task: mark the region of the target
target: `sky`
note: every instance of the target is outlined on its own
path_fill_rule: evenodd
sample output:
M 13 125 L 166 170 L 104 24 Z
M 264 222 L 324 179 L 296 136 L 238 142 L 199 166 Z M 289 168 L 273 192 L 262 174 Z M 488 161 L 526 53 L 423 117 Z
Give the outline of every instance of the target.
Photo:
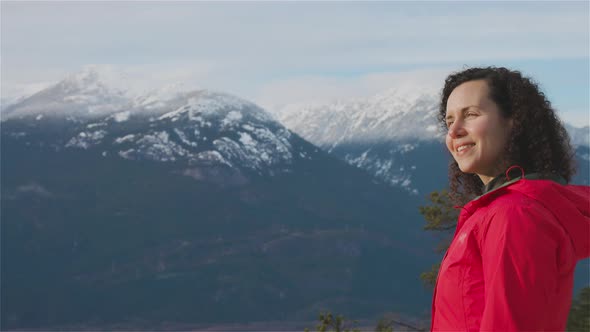
M 504 66 L 519 70 L 536 80 L 565 121 L 579 127 L 590 124 L 590 18 L 588 1 L 568 2 L 529 1 L 525 2 L 443 1 L 320 2 L 252 1 L 229 2 L 81 1 L 56 2 L 2 1 L 0 5 L 1 25 L 0 72 L 1 94 L 4 101 L 34 93 L 89 65 L 107 66 L 126 73 L 133 85 L 147 89 L 182 83 L 185 87 L 210 89 L 231 93 L 271 109 L 294 103 L 321 102 L 367 97 L 398 86 L 412 86 L 416 89 L 440 89 L 447 74 L 471 66 Z

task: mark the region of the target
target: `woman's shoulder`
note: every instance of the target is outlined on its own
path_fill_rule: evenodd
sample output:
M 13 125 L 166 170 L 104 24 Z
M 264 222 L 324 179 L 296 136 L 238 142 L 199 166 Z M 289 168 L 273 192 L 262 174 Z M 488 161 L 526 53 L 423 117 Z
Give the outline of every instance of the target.
M 481 199 L 479 205 L 488 207 L 492 211 L 500 209 L 518 209 L 524 207 L 533 206 L 542 207 L 551 210 L 563 200 L 569 201 L 579 199 L 587 203 L 590 196 L 590 187 L 577 185 L 566 185 L 547 179 L 521 179 L 509 185 L 492 192 L 486 199 Z
M 547 180 L 522 180 L 495 193 L 494 197 L 491 197 L 482 210 L 478 221 L 481 234 L 485 235 L 490 227 L 507 232 L 513 231 L 525 233 L 549 233 L 561 238 L 564 230 L 575 229 L 567 232 L 581 232 L 588 227 L 588 195 L 583 194 L 577 198 L 571 191 L 575 192 L 580 188 L 567 185 L 563 185 Z M 588 192 L 587 186 L 583 191 Z M 582 206 L 581 210 L 578 206 Z
M 521 192 L 515 191 L 507 191 L 492 201 L 486 209 L 483 217 L 478 220 L 478 235 L 480 244 L 482 247 L 490 236 L 495 239 L 502 238 L 508 241 L 522 241 L 527 242 L 542 239 L 544 241 L 552 239 L 550 242 L 559 243 L 566 239 L 566 235 L 565 231 L 557 217 L 544 204 Z
M 513 210 L 525 208 L 528 208 L 532 206 L 536 206 L 543 207 L 543 204 L 536 198 L 534 192 L 532 195 L 521 191 L 516 189 L 517 183 L 511 187 L 507 187 L 505 190 L 500 193 L 490 202 L 489 206 L 491 211 L 505 210 L 503 209 Z
M 517 218 L 521 224 L 529 223 L 540 224 L 544 223 L 559 224 L 569 229 L 572 224 L 577 229 L 582 225 L 589 225 L 590 211 L 590 187 L 584 186 L 564 185 L 551 180 L 539 179 L 521 179 L 509 185 L 493 191 L 471 202 L 466 207 L 466 212 L 477 219 L 478 223 L 483 224 L 489 223 L 493 218 L 496 225 L 504 220 Z
M 485 213 L 485 220 L 495 219 L 496 224 L 503 221 L 518 218 L 520 223 L 531 221 L 538 223 L 540 219 L 553 221 L 555 219 L 550 210 L 540 201 L 531 196 L 516 190 L 507 190 L 498 195 L 488 204 Z
M 536 180 L 522 179 L 515 183 L 502 189 L 488 204 L 488 213 L 504 215 L 519 211 L 534 211 L 537 215 L 540 213 L 549 217 L 555 217 L 556 207 L 564 204 L 565 200 L 569 206 L 571 199 L 568 195 L 574 186 L 561 184 L 550 180 L 538 179 Z
M 517 209 L 527 208 L 531 206 L 544 206 L 534 196 L 529 193 L 526 193 L 520 190 L 515 190 L 516 182 L 515 184 L 495 190 L 485 195 L 470 203 L 470 208 L 474 210 L 474 213 L 477 209 L 482 217 L 482 213 L 486 215 L 495 214 L 500 211 L 519 210 Z

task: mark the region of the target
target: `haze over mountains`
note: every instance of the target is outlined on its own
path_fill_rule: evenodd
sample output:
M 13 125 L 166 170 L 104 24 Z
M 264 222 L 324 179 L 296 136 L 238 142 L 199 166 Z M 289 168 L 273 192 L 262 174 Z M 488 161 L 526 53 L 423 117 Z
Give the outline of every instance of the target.
M 2 317 L 2 328 L 98 327 L 125 322 L 138 329 L 160 322 L 215 324 L 231 322 L 313 320 L 321 309 L 329 309 L 356 318 L 375 318 L 387 311 L 420 318 L 429 310 L 430 294 L 417 277 L 441 257 L 432 252 L 437 240 L 422 230 L 423 222 L 417 210 L 427 192 L 445 187 L 447 156 L 432 118 L 436 108 L 436 91 L 421 93 L 397 88 L 365 100 L 273 110 L 272 114 L 251 102 L 224 93 L 171 86 L 149 91 L 132 90 L 120 75 L 91 66 L 35 94 L 2 109 Z M 588 183 L 588 145 L 579 144 L 577 152 L 581 167 L 578 183 Z M 585 141 L 588 129 L 571 129 L 575 140 Z

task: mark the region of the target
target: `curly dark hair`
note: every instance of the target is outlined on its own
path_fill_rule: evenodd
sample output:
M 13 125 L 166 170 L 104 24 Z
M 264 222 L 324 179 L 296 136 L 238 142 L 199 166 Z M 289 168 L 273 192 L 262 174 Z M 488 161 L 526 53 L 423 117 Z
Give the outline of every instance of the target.
M 568 134 L 545 95 L 531 78 L 525 77 L 518 71 L 500 67 L 486 67 L 484 68 L 470 68 L 451 74 L 446 78 L 440 101 L 438 119 L 446 133 L 447 129 L 445 117 L 447 101 L 452 91 L 463 83 L 476 80 L 484 80 L 488 83 L 490 97 L 497 105 L 505 118 L 511 118 L 513 122 L 513 128 L 506 146 L 505 156 L 508 164 L 521 166 L 526 173 L 537 173 L 559 175 L 569 182 L 575 171 L 574 154 Z M 452 159 L 449 166 L 450 195 L 457 204 L 463 204 L 477 196 L 482 194 L 483 184 L 479 177 L 475 174 L 462 173 L 456 161 Z

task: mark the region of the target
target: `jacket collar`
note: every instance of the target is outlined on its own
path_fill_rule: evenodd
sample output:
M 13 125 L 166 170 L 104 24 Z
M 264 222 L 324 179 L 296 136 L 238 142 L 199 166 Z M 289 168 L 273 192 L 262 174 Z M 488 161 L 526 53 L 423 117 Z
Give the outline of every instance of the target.
M 511 166 L 505 173 L 495 178 L 489 183 L 489 188 L 484 188 L 484 193 L 481 195 L 475 198 L 461 208 L 455 235 L 457 234 L 464 223 L 477 209 L 492 200 L 505 188 L 517 182 L 522 179 L 533 180 L 551 180 L 563 185 L 567 184 L 566 180 L 560 176 L 555 174 L 551 174 L 535 173 L 525 174 L 523 169 L 519 166 Z M 518 176 L 513 178 L 510 176 L 514 176 L 515 170 L 518 170 Z
M 525 174 L 524 170 L 519 166 L 511 166 L 504 173 L 497 176 L 493 179 L 487 184 L 483 188 L 483 194 L 475 198 L 473 201 L 477 200 L 486 195 L 499 189 L 510 185 L 520 180 L 520 179 L 537 180 L 542 179 L 546 180 L 550 180 L 566 186 L 567 182 L 564 178 L 559 175 L 551 173 L 547 174 L 543 173 L 535 173 Z

